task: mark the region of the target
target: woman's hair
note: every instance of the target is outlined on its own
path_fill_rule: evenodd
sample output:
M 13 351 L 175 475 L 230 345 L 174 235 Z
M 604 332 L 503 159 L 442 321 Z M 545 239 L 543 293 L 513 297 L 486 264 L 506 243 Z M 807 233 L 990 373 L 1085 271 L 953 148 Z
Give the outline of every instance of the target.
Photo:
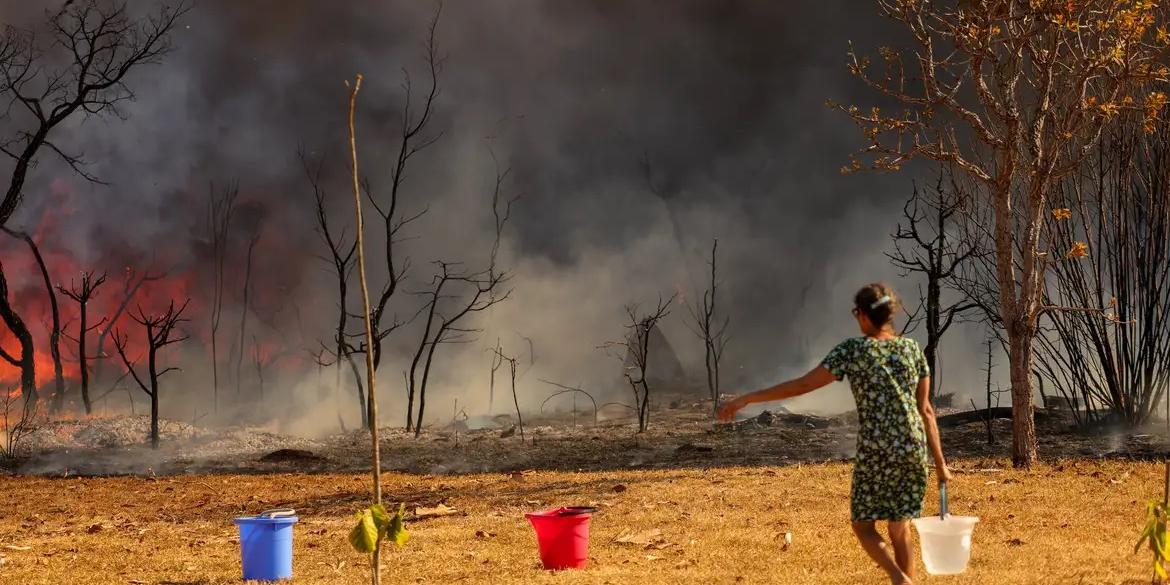
M 868 317 L 874 326 L 880 328 L 891 322 L 900 305 L 899 301 L 893 289 L 883 283 L 872 283 L 862 288 L 856 293 L 854 301 L 856 309 Z

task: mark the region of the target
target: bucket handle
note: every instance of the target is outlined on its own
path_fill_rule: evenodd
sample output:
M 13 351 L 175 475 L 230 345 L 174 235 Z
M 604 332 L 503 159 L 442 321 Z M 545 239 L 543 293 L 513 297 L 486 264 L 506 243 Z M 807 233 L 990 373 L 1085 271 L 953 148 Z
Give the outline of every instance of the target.
M 296 513 L 294 509 L 288 508 L 280 508 L 278 509 L 272 509 L 264 511 L 257 515 L 257 517 L 266 518 L 274 518 L 295 516 Z
M 940 519 L 945 519 L 948 514 L 947 496 L 946 487 L 946 481 L 939 482 L 940 511 Z

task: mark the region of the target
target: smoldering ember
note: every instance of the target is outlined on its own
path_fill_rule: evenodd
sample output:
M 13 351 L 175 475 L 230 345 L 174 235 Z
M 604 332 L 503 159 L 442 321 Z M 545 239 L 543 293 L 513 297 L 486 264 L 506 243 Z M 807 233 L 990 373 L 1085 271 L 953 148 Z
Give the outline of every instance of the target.
M 0 0 L 0 470 L 0 583 L 427 583 L 934 583 L 1070 583 L 1166 582 L 1170 560 L 1170 4 L 1145 0 L 1012 0 L 824 2 L 442 1 Z

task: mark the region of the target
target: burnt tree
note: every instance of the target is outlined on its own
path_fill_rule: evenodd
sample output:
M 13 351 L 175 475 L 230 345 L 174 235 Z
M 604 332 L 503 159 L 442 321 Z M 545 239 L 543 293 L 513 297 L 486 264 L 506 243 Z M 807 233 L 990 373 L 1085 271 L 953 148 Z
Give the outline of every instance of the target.
M 496 374 L 503 364 L 504 359 L 501 353 L 502 347 L 498 337 L 497 342 L 494 348 L 490 348 L 492 353 L 489 371 L 489 399 L 488 410 L 489 414 L 492 412 L 494 401 Z
M 159 370 L 158 355 L 163 348 L 187 340 L 188 336 L 177 332 L 175 327 L 188 320 L 181 317 L 189 303 L 189 299 L 181 306 L 177 308 L 172 300 L 164 314 L 147 314 L 139 307 L 137 314 L 131 314 L 131 318 L 144 328 L 144 339 L 147 344 L 147 377 L 144 379 L 135 368 L 135 360 L 131 360 L 127 354 L 128 336 L 119 330 L 114 333 L 114 341 L 119 355 L 128 372 L 137 384 L 151 398 L 151 446 L 157 449 L 159 445 L 159 409 L 160 387 L 159 382 L 162 376 L 179 368 L 169 367 Z
M 26 413 L 31 412 L 38 401 L 35 377 L 34 347 L 31 333 L 22 319 L 12 308 L 9 298 L 8 284 L 3 269 L 3 261 L 0 259 L 0 318 L 18 340 L 20 347 L 19 352 L 13 354 L 0 347 L 0 358 L 21 370 L 21 393 L 24 400 L 24 408 Z
M 427 73 L 427 86 L 420 105 L 416 107 L 413 101 L 415 94 L 411 77 L 405 73 L 403 82 L 404 100 L 401 112 L 401 126 L 397 141 L 397 153 L 390 169 L 390 183 L 386 195 L 378 197 L 367 180 L 364 188 L 367 198 L 374 208 L 382 222 L 383 256 L 387 278 L 369 315 L 374 330 L 373 347 L 364 349 L 373 352 L 375 368 L 380 367 L 384 342 L 391 334 L 405 324 L 392 314 L 391 301 L 401 289 L 401 285 L 410 269 L 410 258 L 398 258 L 397 244 L 402 241 L 402 229 L 428 212 L 426 208 L 409 215 L 402 212 L 402 190 L 407 178 L 408 163 L 414 157 L 434 144 L 442 137 L 442 133 L 429 134 L 427 128 L 434 115 L 436 101 L 440 93 L 438 80 L 443 67 L 444 58 L 440 56 L 437 38 L 437 30 L 441 15 L 441 4 L 429 24 L 427 38 L 424 44 Z
M 524 425 L 521 412 L 518 401 L 518 396 L 516 384 L 517 376 L 518 360 L 514 357 L 506 355 L 498 345 L 494 350 L 494 354 L 498 357 L 501 363 L 507 363 L 510 374 L 511 386 L 511 390 L 513 398 L 515 411 L 517 416 L 518 426 L 522 444 L 524 443 L 525 439 Z
M 74 117 L 121 113 L 119 106 L 136 97 L 125 81 L 130 72 L 149 64 L 157 64 L 170 49 L 169 36 L 180 17 L 191 8 L 186 2 L 164 5 L 155 13 L 136 19 L 123 3 L 94 0 L 67 2 L 63 9 L 49 17 L 47 43 L 32 32 L 9 27 L 0 32 L 0 98 L 8 101 L 10 118 L 26 127 L 0 143 L 0 151 L 14 162 L 4 198 L 0 202 L 0 226 L 7 225 L 24 197 L 23 187 L 30 169 L 34 167 L 42 150 L 48 148 L 83 178 L 97 180 L 84 170 L 85 160 L 66 152 L 49 138 L 61 124 Z
M 343 364 L 347 363 L 355 375 L 355 391 L 359 409 L 362 428 L 369 429 L 368 406 L 361 377 L 353 358 L 353 348 L 348 341 L 347 332 L 350 315 L 348 307 L 349 289 L 349 280 L 355 265 L 356 241 L 349 241 L 344 229 L 337 232 L 331 227 L 326 204 L 327 193 L 322 184 L 321 177 L 323 161 L 319 162 L 315 167 L 311 166 L 303 150 L 299 155 L 307 180 L 312 190 L 316 222 L 316 231 L 328 249 L 328 257 L 317 256 L 331 267 L 337 292 L 337 324 L 334 333 L 332 348 L 327 349 L 336 357 L 332 363 L 334 374 L 333 394 L 340 394 Z
M 92 413 L 93 407 L 89 391 L 90 380 L 89 361 L 91 357 L 88 352 L 87 341 L 89 333 L 98 329 L 105 322 L 104 318 L 95 324 L 90 325 L 89 303 L 96 295 L 98 290 L 106 281 L 108 275 L 104 273 L 97 277 L 93 272 L 86 272 L 81 275 L 81 280 L 79 284 L 71 281 L 69 289 L 59 285 L 58 290 L 64 295 L 78 304 L 79 324 L 79 332 L 74 340 L 77 345 L 77 357 L 79 365 L 80 392 L 86 413 Z
M 95 0 L 67 2 L 60 11 L 50 14 L 47 24 L 48 34 L 40 37 L 30 31 L 7 27 L 0 31 L 0 101 L 5 102 L 5 116 L 14 130 L 9 136 L 0 136 L 0 154 L 11 161 L 10 173 L 0 207 L 0 227 L 7 226 L 25 196 L 24 188 L 29 174 L 46 150 L 58 157 L 75 172 L 88 181 L 101 182 L 85 170 L 86 162 L 52 141 L 55 130 L 70 120 L 108 114 L 122 115 L 118 107 L 135 96 L 126 82 L 127 75 L 145 65 L 158 63 L 170 49 L 169 36 L 180 17 L 190 9 L 185 0 L 163 6 L 154 13 L 138 18 L 130 13 L 125 4 Z M 22 344 L 20 361 L 22 389 L 27 401 L 36 398 L 35 367 L 31 336 L 5 294 L 0 296 L 0 315 Z
M 629 321 L 625 327 L 628 331 L 624 341 L 609 343 L 601 347 L 609 349 L 620 348 L 625 350 L 622 359 L 630 361 L 628 367 L 623 360 L 624 369 L 623 373 L 633 392 L 639 433 L 647 431 L 648 426 L 651 389 L 647 377 L 650 363 L 651 333 L 669 313 L 669 309 L 677 295 L 673 295 L 668 299 L 664 300 L 660 297 L 655 309 L 649 312 L 641 313 L 637 305 L 628 305 L 625 310 Z
M 996 340 L 990 337 L 987 341 L 987 355 L 985 371 L 986 375 L 985 398 L 986 403 L 984 420 L 988 445 L 995 445 L 993 426 L 996 412 L 1001 410 L 999 406 L 999 396 L 1005 392 L 997 385 L 993 391 L 992 376 L 994 366 L 993 357 L 993 351 Z M 973 411 L 977 410 L 973 398 L 971 402 Z M 1041 390 L 1044 388 L 1041 382 Z
M 213 262 L 213 285 L 211 307 L 208 316 L 209 320 L 213 392 L 213 412 L 218 412 L 220 379 L 218 337 L 219 330 L 223 314 L 223 303 L 225 292 L 225 266 L 228 248 L 228 238 L 233 215 L 236 209 L 235 202 L 239 192 L 238 185 L 234 183 L 222 190 L 217 191 L 214 184 L 209 187 L 208 196 L 207 224 L 208 238 L 210 242 Z
M 242 302 L 240 312 L 240 321 L 239 336 L 234 345 L 236 350 L 235 371 L 235 383 L 237 396 L 241 396 L 243 379 L 242 370 L 243 359 L 246 347 L 248 316 L 250 312 L 250 305 L 249 298 L 251 290 L 251 275 L 255 248 L 259 239 L 258 234 L 252 234 L 249 238 L 246 256 L 244 279 L 242 290 Z
M 462 321 L 470 315 L 482 312 L 508 298 L 510 291 L 498 296 L 492 293 L 508 281 L 509 275 L 491 268 L 480 272 L 470 273 L 456 265 L 440 261 L 435 263 L 439 269 L 432 282 L 432 288 L 422 293 L 426 299 L 424 306 L 426 317 L 421 338 L 412 359 L 407 379 L 407 429 L 415 431 L 416 437 L 420 434 L 425 413 L 427 385 L 438 347 L 445 344 L 470 342 L 470 336 L 480 330 L 461 326 Z M 416 396 L 418 400 L 417 416 L 412 410 Z
M 926 343 L 923 350 L 931 376 L 930 397 L 932 401 L 937 397 L 941 378 L 937 371 L 938 353 L 942 338 L 959 316 L 979 306 L 960 293 L 958 300 L 948 303 L 944 297 L 944 289 L 962 290 L 950 284 L 963 264 L 981 252 L 978 243 L 965 235 L 959 224 L 966 207 L 966 197 L 954 177 L 941 172 L 929 195 L 915 185 L 903 208 L 903 221 L 899 223 L 893 236 L 894 250 L 886 254 L 892 264 L 900 270 L 903 277 L 920 276 L 925 282 L 925 293 L 920 289 L 920 305 L 907 325 L 907 332 L 913 328 L 912 322 L 919 321 L 926 329 Z
M 142 289 L 149 283 L 161 280 L 166 274 L 153 274 L 149 272 L 139 275 L 133 268 L 127 267 L 123 272 L 123 286 L 121 300 L 115 310 L 106 317 L 105 325 L 100 330 L 95 341 L 95 351 L 91 359 L 95 360 L 93 372 L 93 379 L 100 383 L 107 382 L 106 369 L 107 359 L 112 356 L 106 350 L 106 343 L 114 333 L 117 325 L 129 309 L 131 303 Z M 92 414 L 91 410 L 86 414 Z
M 504 198 L 503 184 L 510 171 L 497 169 L 491 202 L 494 222 L 494 238 L 486 268 L 477 272 L 466 271 L 459 264 L 437 261 L 438 273 L 433 277 L 431 289 L 420 294 L 427 299 L 421 312 L 427 314 L 421 339 L 412 359 L 407 379 L 407 429 L 414 428 L 416 438 L 420 433 L 425 412 L 427 383 L 438 347 L 443 344 L 470 342 L 470 336 L 481 331 L 461 324 L 468 316 L 483 312 L 509 298 L 511 290 L 500 292 L 510 278 L 510 274 L 498 268 L 498 253 L 504 230 L 511 217 L 512 209 L 519 197 Z M 417 417 L 413 416 L 412 409 L 416 395 L 418 399 Z M 419 374 L 420 361 L 423 369 Z
M 257 380 L 258 397 L 262 402 L 264 398 L 264 375 L 265 367 L 271 364 L 266 365 L 261 345 L 256 335 L 252 334 L 252 350 L 251 357 Z
M 1106 310 L 1059 310 L 1047 312 L 1037 340 L 1036 369 L 1042 381 L 1048 381 L 1073 408 L 1081 423 L 1096 423 L 1100 410 L 1106 410 L 1117 421 L 1134 428 L 1149 422 L 1159 404 L 1166 400 L 1170 384 L 1170 200 L 1170 122 L 1156 119 L 1143 129 L 1135 115 L 1122 115 L 1130 120 L 1107 134 L 1084 170 L 1061 181 L 1052 195 L 1053 209 L 1046 220 L 1051 250 L 1070 256 L 1084 255 L 1081 261 L 1053 263 L 1050 273 L 1051 286 L 1045 289 L 1044 304 L 1051 307 L 1102 307 Z M 1092 253 L 1081 247 L 1087 243 Z
M 28 233 L 5 228 L 0 228 L 13 238 L 23 241 L 29 248 L 35 260 L 41 275 L 44 286 L 49 299 L 51 323 L 50 330 L 50 352 L 54 370 L 54 392 L 51 404 L 53 412 L 58 412 L 62 409 L 64 402 L 65 387 L 60 348 L 60 341 L 62 329 L 57 298 L 47 266 L 37 244 Z
M 717 253 L 718 239 L 712 243 L 710 260 L 708 264 L 710 268 L 708 285 L 702 296 L 702 306 L 688 306 L 691 319 L 692 331 L 704 344 L 704 361 L 709 392 L 713 405 L 712 415 L 715 417 L 719 407 L 720 383 L 720 365 L 728 339 L 729 316 L 724 316 L 721 320 L 717 316 L 717 296 L 720 285 L 717 275 Z

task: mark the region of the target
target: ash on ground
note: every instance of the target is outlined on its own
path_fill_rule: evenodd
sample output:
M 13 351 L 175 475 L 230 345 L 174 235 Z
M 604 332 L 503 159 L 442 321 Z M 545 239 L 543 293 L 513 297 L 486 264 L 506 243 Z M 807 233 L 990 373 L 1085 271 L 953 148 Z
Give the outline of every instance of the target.
M 530 469 L 587 470 L 630 468 L 715 467 L 737 465 L 778 465 L 850 459 L 856 440 L 856 413 L 828 417 L 784 412 L 768 412 L 733 424 L 712 425 L 710 402 L 672 403 L 652 412 L 649 430 L 637 434 L 634 419 L 620 416 L 599 422 L 566 415 L 551 415 L 524 421 L 523 435 L 510 414 L 453 421 L 440 428 L 424 428 L 418 438 L 400 428 L 380 429 L 384 470 L 428 474 L 512 472 Z M 160 448 L 149 448 L 149 418 L 143 415 L 45 423 L 24 439 L 22 458 L 9 465 L 9 472 L 32 475 L 163 475 L 224 473 L 363 472 L 369 467 L 369 434 L 363 431 L 341 433 L 322 439 L 307 439 L 246 428 L 207 429 L 175 421 L 160 422 Z M 1170 450 L 1165 429 L 1077 433 L 1067 413 L 1041 410 L 1038 417 L 1041 456 L 1049 459 L 1117 457 L 1138 458 L 1164 457 Z M 986 423 L 982 419 L 947 426 L 941 430 L 947 458 L 1003 459 L 1010 455 L 1011 420 L 992 420 L 990 445 Z M 942 409 L 940 416 L 956 413 Z

